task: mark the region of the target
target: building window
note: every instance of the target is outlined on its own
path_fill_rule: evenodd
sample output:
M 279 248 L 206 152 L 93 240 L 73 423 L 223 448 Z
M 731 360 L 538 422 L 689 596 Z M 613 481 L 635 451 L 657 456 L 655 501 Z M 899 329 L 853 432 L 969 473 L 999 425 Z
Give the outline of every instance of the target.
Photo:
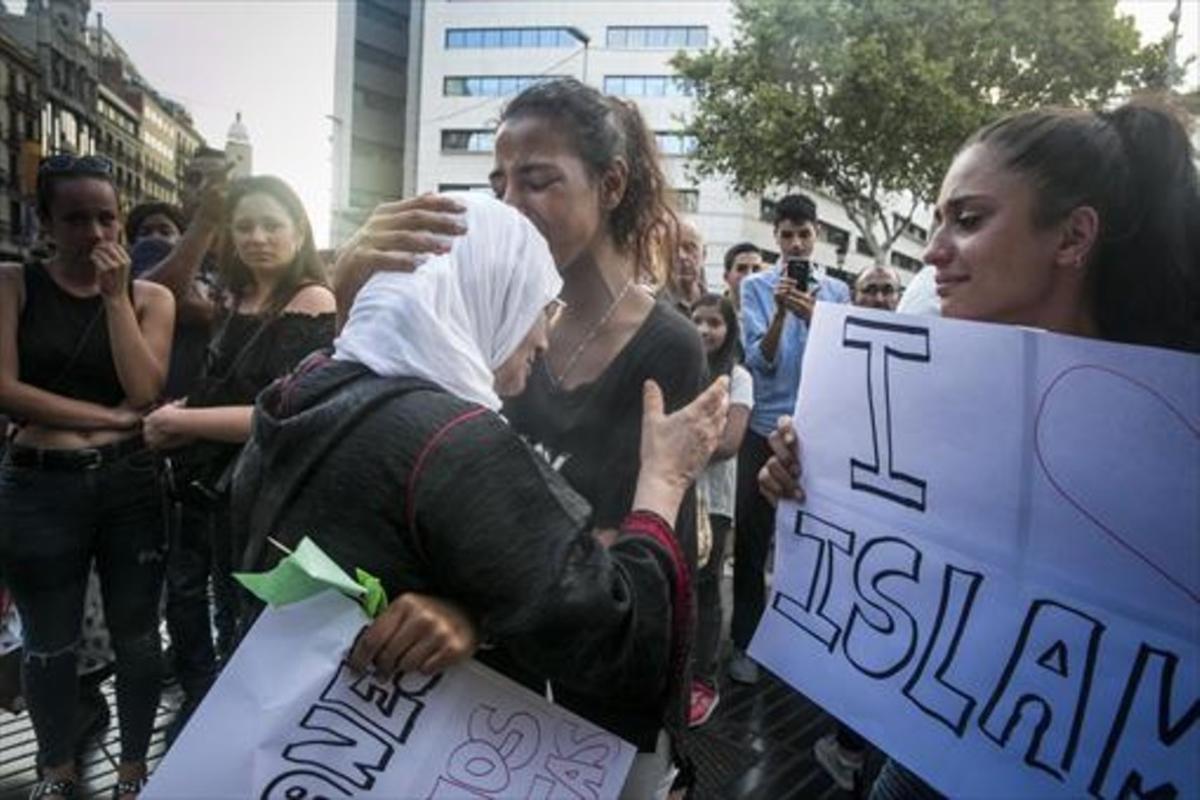
M 393 162 L 403 162 L 403 148 L 369 140 L 359 137 L 353 137 L 351 144 L 352 157 L 364 159 L 376 159 Z
M 604 78 L 604 91 L 608 94 L 629 97 L 681 97 L 692 95 L 690 82 L 676 76 L 658 75 L 635 76 L 629 75 L 611 75 Z
M 492 195 L 493 191 L 489 184 L 464 183 L 440 183 L 437 190 L 439 193 L 446 192 L 477 192 Z
M 819 227 L 819 238 L 835 247 L 836 252 L 845 254 L 849 249 L 851 236 L 850 232 L 837 226 L 824 222 Z
M 493 130 L 443 130 L 441 134 L 441 148 L 443 152 L 490 153 L 494 150 L 495 134 Z
M 671 189 L 671 194 L 674 200 L 676 210 L 682 213 L 698 213 L 699 209 L 699 190 L 691 188 Z
M 581 45 L 583 41 L 566 28 L 556 27 L 525 27 L 521 28 L 448 28 L 445 33 L 445 49 L 569 48 Z
M 376 47 L 358 40 L 355 44 L 355 59 L 367 63 L 394 71 L 403 72 L 406 67 L 406 59 L 382 48 Z
M 921 270 L 923 266 L 922 261 L 897 251 L 893 251 L 890 257 L 891 263 L 893 266 L 906 271 L 915 273 Z
M 928 233 L 926 229 L 914 222 L 909 221 L 906 225 L 904 218 L 897 214 L 893 214 L 893 223 L 896 228 L 902 231 L 903 234 L 916 241 L 921 243 L 925 243 L 928 237 Z
M 661 154 L 665 156 L 685 156 L 693 154 L 697 146 L 697 140 L 695 136 L 679 132 L 666 132 L 660 131 L 655 133 L 656 142 Z
M 406 17 L 398 13 L 386 4 L 369 0 L 358 0 L 357 9 L 361 16 L 388 27 L 404 30 L 406 25 Z
M 856 252 L 861 255 L 871 257 L 875 256 L 869 245 L 866 239 L 862 237 L 858 237 L 856 240 Z
M 760 207 L 759 212 L 760 220 L 774 224 L 776 215 L 777 201 L 764 197 L 760 198 Z
M 561 76 L 538 75 L 536 76 L 449 76 L 444 78 L 444 96 L 473 96 L 496 97 L 516 94 L 534 84 Z
M 405 110 L 405 104 L 404 99 L 359 86 L 354 89 L 362 105 L 366 108 L 396 114 L 403 114 Z
M 607 47 L 612 48 L 643 49 L 694 49 L 708 47 L 708 29 L 704 26 L 610 26 L 607 30 Z

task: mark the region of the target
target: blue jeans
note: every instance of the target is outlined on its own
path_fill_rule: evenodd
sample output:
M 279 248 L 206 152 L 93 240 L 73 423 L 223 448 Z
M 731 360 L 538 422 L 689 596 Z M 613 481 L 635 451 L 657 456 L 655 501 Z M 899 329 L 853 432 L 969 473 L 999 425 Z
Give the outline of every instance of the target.
M 231 541 L 229 511 L 226 503 L 221 502 L 205 509 L 179 499 L 171 502 L 172 517 L 166 581 L 167 591 L 166 621 L 172 648 L 175 673 L 184 692 L 189 709 L 199 703 L 215 679 L 218 662 L 228 658 L 234 646 L 237 613 L 236 602 L 236 585 L 233 581 L 233 546 Z M 209 594 L 210 577 L 213 599 L 210 607 Z M 214 623 L 218 634 L 214 647 L 213 636 Z
M 0 466 L 0 566 L 21 616 L 24 648 L 22 672 L 26 700 L 39 744 L 40 764 L 55 768 L 73 761 L 78 687 L 76 661 L 89 570 L 94 560 L 100 580 L 106 619 L 116 659 L 116 689 L 123 762 L 144 761 L 161 692 L 162 662 L 158 624 L 165 560 L 164 514 L 155 457 L 143 451 L 87 470 L 53 470 L 13 465 L 10 455 Z

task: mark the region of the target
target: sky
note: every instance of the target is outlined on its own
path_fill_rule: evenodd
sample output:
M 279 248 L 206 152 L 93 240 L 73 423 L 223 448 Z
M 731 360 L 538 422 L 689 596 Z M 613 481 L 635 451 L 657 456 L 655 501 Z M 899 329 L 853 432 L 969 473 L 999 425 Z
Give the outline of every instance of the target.
M 160 93 L 185 105 L 193 116 L 197 130 L 214 146 L 224 148 L 227 130 L 240 110 L 254 147 L 254 173 L 279 175 L 296 189 L 308 210 L 319 248 L 328 243 L 332 177 L 331 124 L 327 117 L 333 109 L 336 2 L 325 0 L 92 0 L 93 16 L 101 12 L 105 28 L 115 36 L 142 74 Z
M 222 147 L 236 111 L 241 111 L 254 147 L 254 172 L 280 175 L 296 188 L 310 214 L 318 247 L 328 243 L 332 180 L 331 125 L 337 0 L 92 0 L 93 13 L 103 13 L 104 25 L 117 38 L 145 78 L 163 94 L 184 104 L 192 112 L 197 128 L 212 145 Z M 1133 16 L 1144 41 L 1158 40 L 1170 30 L 1168 17 L 1175 0 L 1119 0 L 1119 11 Z M 1200 52 L 1200 0 L 1184 0 L 1179 51 L 1182 58 Z M 1200 60 L 1190 66 L 1184 84 L 1189 87 L 1200 86 Z M 9 10 L 19 10 L 23 3 L 9 0 Z

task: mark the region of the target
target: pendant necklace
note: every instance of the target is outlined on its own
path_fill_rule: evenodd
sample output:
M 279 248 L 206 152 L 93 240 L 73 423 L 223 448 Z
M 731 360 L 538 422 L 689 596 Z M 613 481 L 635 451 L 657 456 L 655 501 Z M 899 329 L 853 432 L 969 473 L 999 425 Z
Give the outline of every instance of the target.
M 612 316 L 619 305 L 634 285 L 634 281 L 630 279 L 597 322 L 593 325 L 572 352 L 557 378 L 549 368 L 547 359 L 547 373 L 556 387 L 560 387 L 567 377 L 586 348 Z

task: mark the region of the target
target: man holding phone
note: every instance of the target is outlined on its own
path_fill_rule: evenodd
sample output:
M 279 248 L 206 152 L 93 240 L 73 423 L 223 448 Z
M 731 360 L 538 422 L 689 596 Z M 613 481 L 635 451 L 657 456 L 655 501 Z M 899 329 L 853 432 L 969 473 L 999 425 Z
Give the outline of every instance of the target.
M 730 679 L 750 684 L 758 680 L 758 666 L 744 653 L 766 604 L 764 570 L 774 525 L 774 511 L 758 491 L 756 477 L 770 454 L 767 438 L 774 429 L 779 416 L 793 413 L 800 380 L 803 355 L 815 302 L 848 303 L 851 290 L 842 282 L 828 277 L 810 261 L 819 229 L 815 202 L 805 194 L 794 194 L 783 197 L 775 207 L 774 234 L 781 255 L 775 267 L 748 277 L 741 282 L 741 317 L 745 362 L 754 382 L 754 403 L 748 430 L 739 453 L 731 635 L 735 652 L 729 668 Z

